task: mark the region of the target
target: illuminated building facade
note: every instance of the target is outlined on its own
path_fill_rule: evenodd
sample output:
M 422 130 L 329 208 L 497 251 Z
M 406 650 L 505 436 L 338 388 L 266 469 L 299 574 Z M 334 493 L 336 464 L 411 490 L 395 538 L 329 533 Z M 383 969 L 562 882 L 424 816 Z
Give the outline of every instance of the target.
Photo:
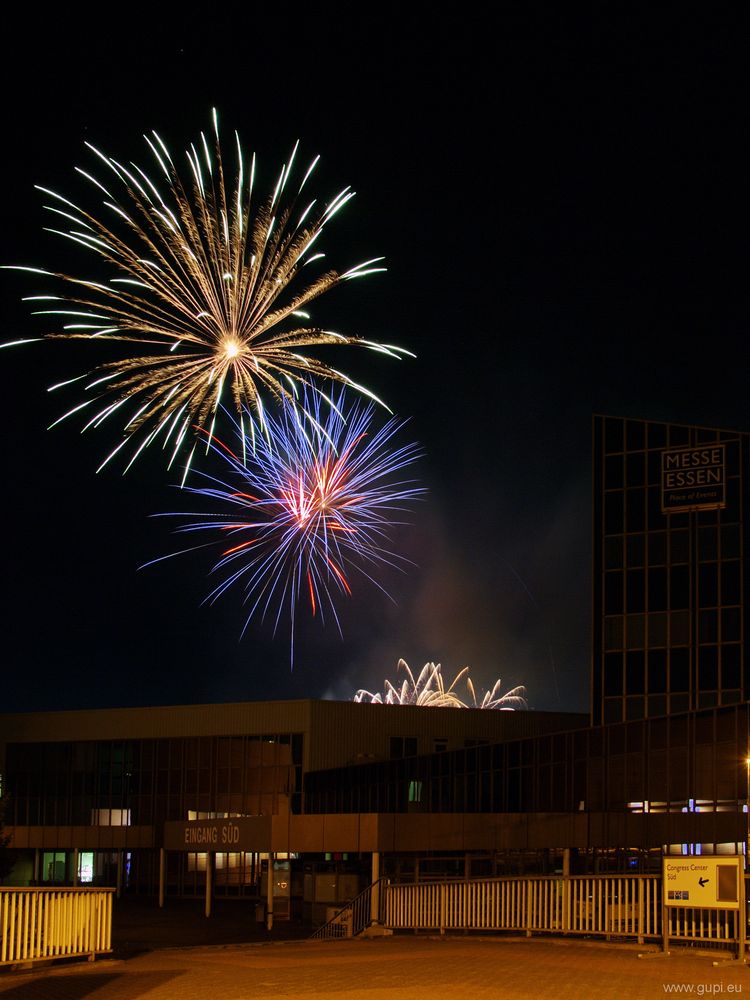
M 309 775 L 304 804 L 307 813 L 388 813 L 417 814 L 426 821 L 445 814 L 479 815 L 495 834 L 496 863 L 502 864 L 504 852 L 553 847 L 578 851 L 579 871 L 658 868 L 663 850 L 680 852 L 687 844 L 696 853 L 743 853 L 747 830 L 748 773 L 745 762 L 750 728 L 750 704 L 739 704 L 670 716 L 586 728 L 396 761 L 369 763 L 355 769 L 335 769 Z
M 183 849 L 170 849 L 165 863 L 168 892 L 187 895 L 200 894 L 206 878 L 206 853 L 185 848 L 205 823 L 236 818 L 238 834 L 230 849 L 215 852 L 214 888 L 218 894 L 257 894 L 262 862 L 270 854 L 304 854 L 313 864 L 329 855 L 370 852 L 378 841 L 377 825 L 304 815 L 304 788 L 309 775 L 317 771 L 375 761 L 405 761 L 441 748 L 445 752 L 584 725 L 585 716 L 560 713 L 507 712 L 304 700 L 300 701 L 0 715 L 0 772 L 4 777 L 5 824 L 19 859 L 13 878 L 17 884 L 93 883 L 114 884 L 131 891 L 155 893 L 159 882 L 160 849 L 166 844 L 181 844 Z
M 555 870 L 566 851 L 573 871 L 658 870 L 662 853 L 743 853 L 747 841 L 750 788 L 750 668 L 744 648 L 748 631 L 750 434 L 597 415 L 593 429 L 593 598 L 591 719 L 581 715 L 307 701 L 0 715 L 0 768 L 7 805 L 5 821 L 18 856 L 16 882 L 114 882 L 124 890 L 155 893 L 163 864 L 168 893 L 199 894 L 213 883 L 215 893 L 258 895 L 261 859 L 298 856 L 289 881 L 301 900 L 303 878 L 319 864 L 350 865 L 351 888 L 368 881 L 368 858 L 382 855 L 382 872 L 408 878 L 418 873 L 473 875 Z M 200 852 L 195 846 L 226 836 L 233 849 Z
M 593 631 L 591 707 L 593 725 L 643 719 L 745 701 L 750 695 L 750 681 L 745 650 L 749 612 L 746 588 L 750 586 L 750 545 L 746 536 L 750 523 L 750 435 L 740 432 L 597 415 L 593 428 Z

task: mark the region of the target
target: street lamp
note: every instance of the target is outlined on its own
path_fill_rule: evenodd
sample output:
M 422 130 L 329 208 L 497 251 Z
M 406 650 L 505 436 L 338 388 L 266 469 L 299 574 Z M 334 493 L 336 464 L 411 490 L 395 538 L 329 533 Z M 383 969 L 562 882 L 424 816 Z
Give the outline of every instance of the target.
M 745 864 L 746 870 L 750 862 L 750 756 L 745 758 L 746 770 L 746 816 L 747 824 L 746 847 Z

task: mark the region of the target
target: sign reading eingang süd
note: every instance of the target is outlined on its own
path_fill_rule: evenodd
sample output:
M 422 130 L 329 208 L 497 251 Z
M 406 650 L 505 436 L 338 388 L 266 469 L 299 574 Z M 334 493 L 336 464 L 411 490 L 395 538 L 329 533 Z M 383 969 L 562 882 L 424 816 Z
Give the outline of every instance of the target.
M 271 849 L 271 816 L 238 817 L 240 816 L 184 821 L 167 821 L 164 825 L 164 849 L 200 853 L 217 853 L 244 851 L 267 851 Z
M 726 456 L 724 444 L 711 444 L 698 447 L 665 450 L 661 454 L 661 508 L 664 513 L 720 508 L 726 505 Z

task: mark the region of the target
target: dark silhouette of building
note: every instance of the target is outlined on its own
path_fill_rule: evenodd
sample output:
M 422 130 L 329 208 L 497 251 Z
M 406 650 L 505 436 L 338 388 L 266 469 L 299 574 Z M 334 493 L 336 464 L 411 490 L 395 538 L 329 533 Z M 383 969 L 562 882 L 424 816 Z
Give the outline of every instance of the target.
M 748 631 L 748 602 L 745 590 L 750 584 L 750 500 L 749 485 L 750 435 L 741 432 L 597 415 L 593 427 L 593 622 L 591 708 L 593 725 L 661 716 L 748 700 L 750 689 L 744 644 Z

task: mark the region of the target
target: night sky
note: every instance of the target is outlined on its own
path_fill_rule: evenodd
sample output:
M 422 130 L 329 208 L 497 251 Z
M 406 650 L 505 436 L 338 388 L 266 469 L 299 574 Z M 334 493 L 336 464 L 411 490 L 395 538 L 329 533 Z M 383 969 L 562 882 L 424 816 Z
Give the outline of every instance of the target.
M 349 348 L 326 358 L 385 397 L 426 452 L 417 472 L 428 493 L 395 544 L 418 568 L 384 576 L 393 604 L 363 580 L 341 608 L 344 636 L 304 619 L 298 629 L 294 669 L 290 672 L 288 631 L 257 623 L 239 640 L 244 618 L 240 592 L 203 607 L 210 559 L 196 554 L 139 571 L 138 566 L 181 545 L 155 513 L 191 508 L 156 454 L 139 461 L 124 478 L 114 464 L 97 476 L 94 469 L 120 438 L 115 424 L 82 435 L 74 419 L 48 432 L 46 426 L 78 401 L 75 388 L 48 396 L 46 386 L 90 369 L 106 358 L 96 345 L 46 342 L 2 351 L 4 524 L 0 711 L 311 697 L 350 698 L 359 686 L 377 690 L 402 656 L 414 667 L 439 660 L 450 675 L 468 663 L 477 686 L 526 684 L 531 708 L 588 710 L 590 599 L 590 426 L 594 412 L 749 429 L 746 333 L 748 325 L 748 136 L 747 21 L 732 23 L 708 6 L 700 20 L 683 5 L 664 15 L 603 9 L 575 19 L 537 4 L 499 5 L 491 17 L 460 7 L 447 16 L 422 3 L 368 8 L 321 5 L 303 15 L 207 14 L 204 21 L 123 18 L 112 30 L 66 16 L 40 27 L 33 12 L 8 41 L 2 69 L 4 157 L 0 263 L 45 267 L 90 277 L 103 274 L 93 255 L 49 234 L 37 184 L 53 188 L 98 212 L 99 202 L 72 169 L 96 165 L 84 140 L 121 159 L 149 160 L 142 133 L 156 128 L 176 157 L 209 126 L 215 105 L 227 140 L 234 129 L 259 157 L 261 180 L 269 187 L 297 137 L 306 161 L 321 153 L 314 193 L 327 198 L 349 183 L 358 195 L 326 230 L 323 249 L 340 269 L 383 253 L 389 273 L 350 283 L 315 302 L 314 318 L 326 327 L 404 346 L 419 356 L 402 362 Z M 39 335 L 47 328 L 20 297 L 50 290 L 41 278 L 4 270 L 0 275 L 0 341 Z

